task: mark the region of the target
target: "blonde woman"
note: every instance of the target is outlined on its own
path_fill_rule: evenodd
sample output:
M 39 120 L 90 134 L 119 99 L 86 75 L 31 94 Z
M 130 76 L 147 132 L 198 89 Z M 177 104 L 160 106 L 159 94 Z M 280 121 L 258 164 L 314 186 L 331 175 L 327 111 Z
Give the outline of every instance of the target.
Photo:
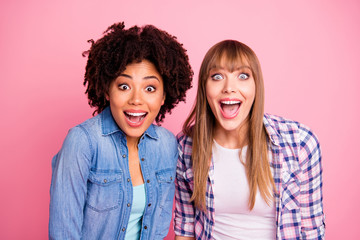
M 176 188 L 175 230 L 176 240 L 187 239 L 219 239 L 223 240 L 238 239 L 323 239 L 325 229 L 322 199 L 322 171 L 320 147 L 316 137 L 309 128 L 300 123 L 264 113 L 264 90 L 262 73 L 259 62 L 254 52 L 245 44 L 232 40 L 225 40 L 213 46 L 205 56 L 200 69 L 196 104 L 178 136 L 179 159 L 177 167 Z

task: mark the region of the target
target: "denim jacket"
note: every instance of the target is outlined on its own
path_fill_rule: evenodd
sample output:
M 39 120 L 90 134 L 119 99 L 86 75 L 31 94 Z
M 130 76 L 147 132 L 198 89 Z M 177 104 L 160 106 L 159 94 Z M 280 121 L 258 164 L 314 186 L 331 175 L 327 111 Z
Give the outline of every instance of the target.
M 52 178 L 50 190 L 50 204 L 49 239 L 124 239 L 131 209 L 132 199 L 132 184 L 128 164 L 128 152 L 125 135 L 119 128 L 113 118 L 109 108 L 106 109 L 96 116 L 71 129 L 65 139 L 61 149 L 52 160 Z M 172 215 L 172 207 L 175 188 L 174 184 L 177 156 L 177 143 L 173 134 L 162 127 L 151 125 L 140 139 L 138 146 L 140 163 L 146 190 L 146 207 L 142 220 L 141 239 L 162 239 L 167 235 Z

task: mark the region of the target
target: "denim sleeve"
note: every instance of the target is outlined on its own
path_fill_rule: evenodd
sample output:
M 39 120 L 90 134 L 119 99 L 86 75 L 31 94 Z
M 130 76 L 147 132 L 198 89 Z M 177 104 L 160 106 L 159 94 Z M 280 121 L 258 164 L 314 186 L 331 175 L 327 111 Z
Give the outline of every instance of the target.
M 159 194 L 161 201 L 158 203 L 160 216 L 153 219 L 153 225 L 156 226 L 156 234 L 150 239 L 163 239 L 167 236 L 171 222 L 175 190 L 175 182 L 176 166 L 178 155 L 177 146 L 177 142 L 174 135 L 170 132 L 166 130 L 167 131 L 158 132 L 158 135 L 165 147 L 162 147 L 161 150 L 164 160 L 163 158 L 162 170 L 155 172 L 159 186 Z
M 70 130 L 64 141 L 62 148 L 57 155 L 55 155 L 52 161 L 52 177 L 50 191 L 49 235 L 49 239 L 80 239 L 83 220 L 83 211 L 86 199 L 87 191 L 87 180 L 91 164 L 92 149 L 88 135 L 80 125 Z

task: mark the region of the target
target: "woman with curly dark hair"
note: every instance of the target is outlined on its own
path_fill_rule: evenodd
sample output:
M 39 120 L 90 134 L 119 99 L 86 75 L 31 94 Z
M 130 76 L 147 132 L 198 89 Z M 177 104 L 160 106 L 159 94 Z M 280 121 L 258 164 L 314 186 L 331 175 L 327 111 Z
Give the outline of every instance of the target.
M 162 122 L 166 113 L 171 111 L 179 101 L 184 101 L 186 92 L 191 86 L 193 73 L 185 50 L 175 37 L 150 25 L 142 27 L 134 26 L 126 30 L 123 22 L 111 26 L 104 32 L 104 36 L 97 41 L 90 40 L 92 45 L 89 51 L 85 52 L 88 56 L 84 83 L 90 106 L 95 107 L 96 116 L 73 128 L 69 132 L 61 149 L 52 160 L 52 170 L 49 230 L 49 239 L 162 239 L 167 235 L 172 213 L 172 207 L 175 188 L 174 184 L 177 158 L 177 143 L 173 134 L 164 128 L 153 124 L 154 120 L 158 123 Z

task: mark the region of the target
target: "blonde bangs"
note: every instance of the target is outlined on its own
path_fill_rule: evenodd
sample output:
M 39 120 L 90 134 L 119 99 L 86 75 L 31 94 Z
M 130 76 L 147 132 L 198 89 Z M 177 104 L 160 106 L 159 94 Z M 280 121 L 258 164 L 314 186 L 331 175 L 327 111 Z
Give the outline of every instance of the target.
M 253 72 L 253 63 L 246 50 L 241 48 L 241 46 L 235 44 L 231 44 L 231 42 L 228 44 L 224 44 L 215 49 L 210 49 L 214 51 L 209 54 L 213 56 L 208 59 L 206 71 L 207 75 L 203 77 L 209 78 L 208 74 L 211 69 L 217 69 L 221 68 L 225 69 L 230 72 L 232 72 L 239 68 L 243 66 L 248 66 Z

